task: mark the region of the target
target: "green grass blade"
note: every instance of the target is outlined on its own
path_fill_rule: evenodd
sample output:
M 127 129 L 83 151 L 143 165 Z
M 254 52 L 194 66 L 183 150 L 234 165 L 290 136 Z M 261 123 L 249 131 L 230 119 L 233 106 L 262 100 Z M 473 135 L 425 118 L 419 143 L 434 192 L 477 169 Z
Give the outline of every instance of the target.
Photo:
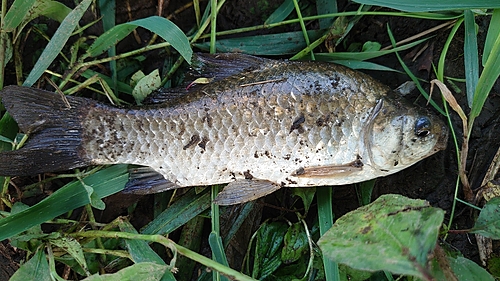
M 0 219 L 0 241 L 6 239 L 22 232 L 34 226 L 45 222 L 74 209 L 90 203 L 88 194 L 84 187 L 80 181 L 74 181 L 64 186 L 45 199 L 33 206 L 19 213 Z M 94 191 L 99 198 L 105 197 L 123 190 L 128 178 L 127 165 L 115 165 L 97 172 L 83 179 L 86 184 L 93 187 Z
M 134 263 L 151 262 L 162 265 L 166 265 L 162 258 L 155 252 L 153 250 L 147 242 L 143 240 L 138 240 L 126 239 L 124 241 L 128 251 L 132 257 Z M 120 230 L 124 232 L 138 234 L 137 230 L 127 221 L 122 221 L 119 225 Z M 174 276 L 171 271 L 167 270 L 161 280 L 164 281 L 170 280 L 174 281 L 176 280 Z
M 332 203 L 333 189 L 332 187 L 319 187 L 316 192 L 317 196 L 318 208 L 318 215 L 320 231 L 320 236 L 323 236 L 333 225 L 334 216 L 333 215 L 333 207 Z M 325 276 L 327 281 L 339 281 L 340 279 L 338 264 L 334 262 L 329 259 L 324 255 L 322 255 L 323 263 L 325 271 Z
M 393 53 L 404 50 L 409 49 L 429 39 L 430 38 L 425 38 L 411 43 L 394 48 L 390 50 L 371 51 L 363 52 L 347 52 L 325 53 L 315 53 L 316 60 L 326 61 L 349 60 L 367 60 Z
M 179 27 L 167 19 L 157 16 L 152 16 L 147 18 L 141 19 L 126 23 L 121 24 L 114 27 L 97 38 L 95 41 L 87 51 L 90 56 L 97 56 L 116 44 L 119 41 L 125 37 L 137 27 L 143 27 L 158 35 L 163 39 L 171 44 L 172 47 L 178 51 L 185 60 L 189 63 L 191 62 L 192 51 L 188 39 Z
M 106 0 L 104 1 L 98 1 L 99 8 L 102 18 L 103 28 L 105 32 L 109 30 L 115 26 L 115 7 L 116 5 L 115 0 Z M 118 83 L 117 74 L 117 67 L 116 60 L 113 60 L 109 62 L 110 64 L 110 68 L 112 75 L 111 74 L 113 83 L 111 84 L 115 92 L 117 91 L 117 81 Z M 116 55 L 116 45 L 113 45 L 108 51 L 108 57 L 112 57 Z
M 372 5 L 391 8 L 394 9 L 409 12 L 420 12 L 443 11 L 474 9 L 481 9 L 500 8 L 500 2 L 496 0 L 485 1 L 483 0 L 469 0 L 465 1 L 449 0 L 442 0 L 438 1 L 432 0 L 421 0 L 417 2 L 413 0 L 354 0 L 354 2 L 367 5 Z
M 57 56 L 64 46 L 74 30 L 83 15 L 92 1 L 93 0 L 83 0 L 63 21 L 51 39 L 39 58 L 32 70 L 23 84 L 23 86 L 32 86 L 39 78 L 53 61 Z
M 397 51 L 396 53 L 395 53 L 401 65 L 407 74 L 415 84 L 417 88 L 420 92 L 422 96 L 424 96 L 435 109 L 440 113 L 445 116 L 447 116 L 447 114 L 433 101 L 435 100 L 430 99 L 429 96 L 425 90 L 421 85 L 419 80 L 418 79 L 411 71 L 406 65 L 401 57 Z M 392 44 L 395 45 L 396 43 L 393 35 L 389 27 L 390 26 L 387 26 L 388 34 L 390 38 Z
M 488 58 L 494 45 L 495 40 L 498 36 L 500 33 L 500 9 L 495 9 L 490 20 L 490 22 L 485 42 L 482 59 L 482 63 L 483 67 L 485 65 Z
M 5 16 L 5 20 L 3 26 L 5 32 L 11 32 L 23 21 L 24 17 L 19 15 L 26 15 L 30 9 L 34 4 L 36 0 L 16 0 L 12 5 Z
M 498 34 L 490 54 L 483 70 L 479 79 L 475 92 L 469 119 L 469 130 L 471 130 L 472 126 L 470 126 L 474 120 L 480 113 L 488 95 L 494 84 L 500 74 L 500 34 Z
M 475 90 L 478 82 L 479 76 L 479 64 L 478 49 L 476 31 L 476 26 L 474 18 L 474 13 L 470 10 L 466 10 L 464 13 L 465 35 L 464 50 L 464 65 L 465 71 L 467 99 L 469 107 L 473 106 L 472 105 Z
M 209 188 L 198 194 L 196 194 L 194 189 L 191 189 L 180 199 L 173 204 L 156 218 L 142 229 L 140 233 L 147 234 L 167 234 L 183 225 L 193 218 L 206 210 L 210 207 L 210 197 Z
M 291 13 L 294 9 L 294 5 L 292 0 L 285 0 L 266 20 L 264 24 L 271 24 L 280 22 L 286 19 Z
M 361 69 L 368 70 L 385 71 L 396 72 L 400 72 L 400 71 L 375 63 L 371 62 L 354 60 L 335 60 L 334 63 L 346 66 L 352 69 Z

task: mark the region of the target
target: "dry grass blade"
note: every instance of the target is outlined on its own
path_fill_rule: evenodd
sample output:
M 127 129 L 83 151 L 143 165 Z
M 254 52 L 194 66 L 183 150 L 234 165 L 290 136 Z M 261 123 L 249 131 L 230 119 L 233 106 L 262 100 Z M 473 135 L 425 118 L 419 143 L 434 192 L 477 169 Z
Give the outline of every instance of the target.
M 454 97 L 451 92 L 444 83 L 436 79 L 431 81 L 431 88 L 430 92 L 432 93 L 435 84 L 440 90 L 442 95 L 455 112 L 459 115 L 462 121 L 463 131 L 463 138 L 462 147 L 460 152 L 459 175 L 463 186 L 463 190 L 465 198 L 468 202 L 472 201 L 474 197 L 466 173 L 466 161 L 468 153 L 469 132 L 468 127 L 468 119 L 464 112 Z

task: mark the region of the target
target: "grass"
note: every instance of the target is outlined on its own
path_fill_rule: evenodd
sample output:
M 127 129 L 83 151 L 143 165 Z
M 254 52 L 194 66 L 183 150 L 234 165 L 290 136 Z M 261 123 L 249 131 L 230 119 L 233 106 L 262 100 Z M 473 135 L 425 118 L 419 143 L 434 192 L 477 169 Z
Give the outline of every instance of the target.
M 374 182 L 362 184 L 359 189 L 360 204 L 366 206 L 338 220 L 335 227 L 333 189 L 324 187 L 295 192 L 288 210 L 267 221 L 255 223 L 254 228 L 246 225 L 254 212 L 259 210 L 257 204 L 248 203 L 237 215 L 227 237 L 221 235 L 221 215 L 229 210 L 210 203 L 221 187 L 216 186 L 203 190 L 192 189 L 178 199 L 175 192 L 157 195 L 163 207 L 156 211 L 155 218 L 138 231 L 126 218 L 120 217 L 105 225 L 97 221 L 93 212 L 104 207 L 102 199 L 123 189 L 128 177 L 127 167 L 123 165 L 93 168 L 70 175 L 59 175 L 46 180 L 63 186 L 48 197 L 31 207 L 19 203 L 13 204 L 9 178 L 1 178 L 3 202 L 0 223 L 0 240 L 9 239 L 11 244 L 26 251 L 26 262 L 11 279 L 15 281 L 38 275 L 41 280 L 85 279 L 90 280 L 101 278 L 93 275 L 106 270 L 116 273 L 106 276 L 107 280 L 138 278 L 146 267 L 152 280 L 189 280 L 183 273 L 175 274 L 177 268 L 193 268 L 188 263 L 195 261 L 208 270 L 198 275 L 198 280 L 248 280 L 268 276 L 268 280 L 286 280 L 292 278 L 303 280 L 334 280 L 378 278 L 393 280 L 391 273 L 400 274 L 405 281 L 416 277 L 426 280 L 459 273 L 471 278 L 479 276 L 484 280 L 492 280 L 492 276 L 472 261 L 456 257 L 454 252 L 445 253 L 436 243 L 440 227 L 444 238 L 447 231 L 452 231 L 456 202 L 462 202 L 479 209 L 471 203 L 472 192 L 467 176 L 468 137 L 500 72 L 500 47 L 499 10 L 487 11 L 491 23 L 482 57 L 484 70 L 480 71 L 475 22 L 476 8 L 496 8 L 500 6 L 482 1 L 429 1 L 415 6 L 415 1 L 355 1 L 362 4 L 357 11 L 339 12 L 335 1 L 319 1 L 315 10 L 300 2 L 286 0 L 260 25 L 223 31 L 217 31 L 216 17 L 226 1 L 212 1 L 204 9 L 197 0 L 192 2 L 196 20 L 188 32 L 183 31 L 165 17 L 151 16 L 114 26 L 114 1 L 100 2 L 100 12 L 106 32 L 94 38 L 85 33 L 96 21 L 78 25 L 93 1 L 83 0 L 73 10 L 56 1 L 37 6 L 35 1 L 16 0 L 10 7 L 2 0 L 0 44 L 0 66 L 6 65 L 16 70 L 0 67 L 0 89 L 4 84 L 7 73 L 15 73 L 11 80 L 30 86 L 48 79 L 67 94 L 74 94 L 84 88 L 106 96 L 116 104 L 130 104 L 137 89 L 128 83 L 128 76 L 141 69 L 140 61 L 147 52 L 160 49 L 167 54 L 178 53 L 161 78 L 161 85 L 169 83 L 184 61 L 190 62 L 193 46 L 209 51 L 236 51 L 259 55 L 278 55 L 296 59 L 311 59 L 341 62 L 348 65 L 379 70 L 388 69 L 367 60 L 395 53 L 423 96 L 428 97 L 426 90 L 404 64 L 399 53 L 432 39 L 433 34 L 424 34 L 400 45 L 393 38 L 393 48 L 386 50 L 375 44 L 365 44 L 372 49 L 358 52 L 326 52 L 328 41 L 340 45 L 352 29 L 366 16 L 410 17 L 430 20 L 455 21 L 436 68 L 436 78 L 444 83 L 447 49 L 463 24 L 466 32 L 464 49 L 466 90 L 470 112 L 468 116 L 463 115 L 462 140 L 452 131 L 459 166 L 453 207 L 448 224 L 444 226 L 442 210 L 405 198 L 388 198 L 369 204 Z M 26 62 L 19 49 L 23 38 L 34 35 L 35 25 L 31 20 L 42 15 L 61 23 L 53 35 L 42 34 L 48 41 L 26 76 L 22 68 Z M 250 228 L 252 238 L 246 247 L 244 272 L 238 272 L 229 266 L 227 247 L 239 229 Z M 467 231 L 498 240 L 496 201 L 492 200 L 484 208 L 473 229 Z M 25 141 L 16 137 L 17 125 L 5 112 L 0 122 L 0 150 L 9 150 Z M 148 44 L 117 54 L 116 44 L 136 31 L 139 27 L 156 35 Z M 360 229 L 370 232 L 367 227 L 374 230 L 373 245 L 382 247 L 372 252 L 380 257 L 368 265 L 365 247 L 339 247 L 347 241 L 366 243 L 367 235 L 344 237 L 339 233 L 358 233 Z M 210 219 L 210 235 L 197 243 L 186 243 L 190 249 L 167 237 L 179 233 L 187 242 L 191 225 L 201 229 L 205 217 Z M 297 24 L 301 31 L 268 35 L 248 35 L 248 32 L 287 26 Z M 401 231 L 379 226 L 387 224 L 427 235 L 401 236 Z M 67 215 L 80 206 L 87 206 L 80 220 L 69 220 Z M 397 255 L 382 256 L 392 251 L 404 254 L 397 258 L 406 264 L 398 266 L 386 262 Z M 452 128 L 448 106 L 432 102 L 435 109 L 447 117 Z M 207 243 L 212 252 L 211 259 L 199 254 L 201 243 Z M 42 223 L 59 225 L 58 231 L 42 232 Z M 446 100 L 456 112 L 461 110 L 449 95 Z M 320 30 L 310 30 L 311 22 L 320 20 Z M 446 264 L 450 267 L 428 266 L 431 254 L 434 264 Z M 371 214 L 378 216 L 366 225 L 363 219 Z M 460 180 L 466 198 L 458 198 Z M 379 10 L 369 5 L 390 7 L 397 10 Z M 327 237 L 329 242 L 316 245 L 320 237 Z M 72 178 L 71 182 L 59 183 L 60 178 Z M 66 12 L 62 18 L 59 13 L 50 13 L 55 9 Z M 343 250 L 355 255 L 352 259 L 348 254 L 338 255 Z M 402 218 L 394 225 L 394 213 Z M 459 271 L 463 263 L 470 272 Z M 109 63 L 109 72 L 101 70 Z M 373 274 L 365 269 L 383 272 Z M 225 34 L 233 37 L 220 39 Z M 334 28 L 327 28 L 334 22 Z

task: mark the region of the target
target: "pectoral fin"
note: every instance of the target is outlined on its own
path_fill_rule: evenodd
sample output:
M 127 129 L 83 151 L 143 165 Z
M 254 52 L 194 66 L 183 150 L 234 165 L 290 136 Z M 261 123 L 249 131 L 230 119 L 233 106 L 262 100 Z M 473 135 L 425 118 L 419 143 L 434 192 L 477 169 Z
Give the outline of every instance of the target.
M 330 165 L 311 167 L 300 168 L 293 173 L 292 176 L 301 177 L 326 177 L 345 176 L 349 175 L 353 173 L 361 171 L 363 167 L 363 164 L 360 157 L 358 155 L 357 159 L 349 163 L 340 165 Z
M 281 188 L 281 186 L 272 182 L 264 180 L 260 180 L 242 179 L 230 183 L 219 193 L 214 202 L 219 205 L 231 205 L 243 203 L 254 200 L 267 195 Z

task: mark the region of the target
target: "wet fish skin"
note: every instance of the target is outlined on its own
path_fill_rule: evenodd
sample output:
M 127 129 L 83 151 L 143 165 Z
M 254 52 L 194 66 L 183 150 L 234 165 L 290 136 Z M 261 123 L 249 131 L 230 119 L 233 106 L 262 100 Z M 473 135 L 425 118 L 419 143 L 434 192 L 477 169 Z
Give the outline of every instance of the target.
M 444 123 L 436 116 L 421 108 L 410 106 L 398 97 L 391 97 L 390 89 L 367 75 L 335 64 L 311 62 L 295 62 L 258 59 L 258 63 L 248 69 L 198 88 L 164 104 L 140 109 L 128 109 L 116 108 L 83 98 L 66 97 L 72 109 L 68 109 L 60 96 L 40 90 L 9 86 L 0 94 L 7 110 L 12 114 L 24 132 L 30 133 L 30 139 L 25 147 L 18 151 L 0 153 L 0 174 L 5 175 L 24 175 L 68 169 L 88 165 L 126 163 L 148 166 L 164 176 L 175 187 L 209 185 L 239 181 L 266 181 L 278 186 L 312 186 L 349 184 L 395 173 L 446 147 L 448 131 Z M 20 164 L 8 166 L 2 163 L 21 163 L 28 161 L 34 164 L 24 167 Z

